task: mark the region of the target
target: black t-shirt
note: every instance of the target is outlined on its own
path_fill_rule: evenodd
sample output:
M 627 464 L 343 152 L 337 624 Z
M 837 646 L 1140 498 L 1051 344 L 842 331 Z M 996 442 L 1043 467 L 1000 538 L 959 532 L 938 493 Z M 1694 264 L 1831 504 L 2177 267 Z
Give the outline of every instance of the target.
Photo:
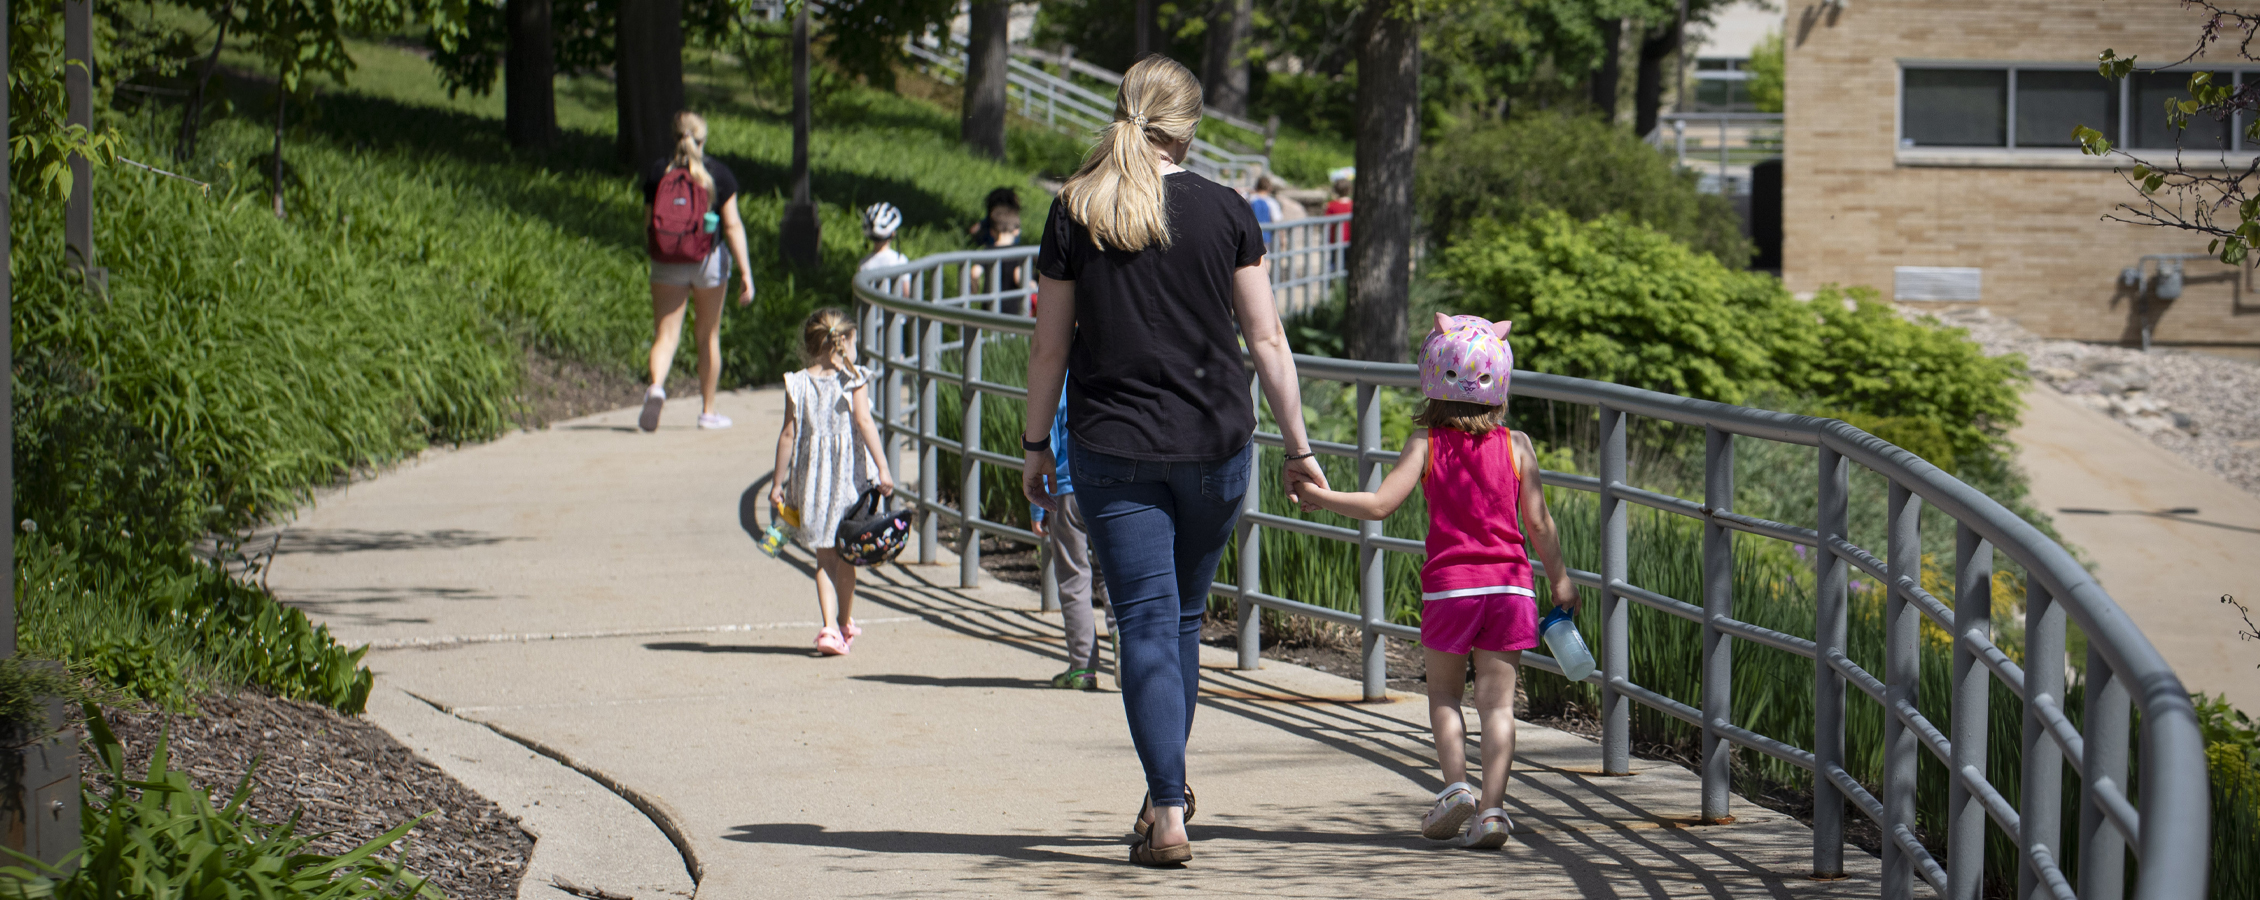
M 970 230 L 968 243 L 970 248 L 978 250 L 997 249 L 997 238 L 992 221 L 984 218 Z M 1022 286 L 1022 267 L 1020 263 L 1014 262 L 1003 266 L 1001 288 L 1005 290 L 1015 290 Z M 987 290 L 986 283 L 976 287 L 979 290 Z
M 1223 458 L 1247 446 L 1256 424 L 1232 303 L 1234 272 L 1262 261 L 1266 248 L 1250 207 L 1236 192 L 1191 172 L 1177 172 L 1164 177 L 1172 245 L 1131 252 L 1098 249 L 1086 229 L 1069 218 L 1065 200 L 1054 203 L 1046 223 L 1036 267 L 1043 277 L 1075 282 L 1076 333 L 1070 349 L 1070 375 L 1066 391 L 1070 432 L 1081 445 L 1102 453 L 1149 461 L 1207 461 Z
M 739 186 L 732 172 L 718 160 L 710 156 L 702 156 L 702 162 L 713 181 L 711 195 L 713 211 L 720 211 L 724 204 L 738 192 Z M 662 159 L 647 167 L 641 182 L 641 189 L 648 205 L 655 202 L 658 185 L 670 167 L 670 160 Z

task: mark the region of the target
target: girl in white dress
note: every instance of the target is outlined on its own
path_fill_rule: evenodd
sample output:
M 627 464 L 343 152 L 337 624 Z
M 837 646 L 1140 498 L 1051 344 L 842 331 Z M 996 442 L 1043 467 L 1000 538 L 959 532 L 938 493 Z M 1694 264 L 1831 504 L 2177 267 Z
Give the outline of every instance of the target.
M 817 310 L 803 322 L 801 351 L 808 368 L 785 375 L 787 406 L 777 448 L 776 475 L 770 494 L 771 503 L 799 510 L 801 542 L 813 550 L 820 569 L 816 582 L 822 627 L 815 641 L 818 651 L 826 656 L 846 655 L 860 631 L 852 617 L 856 571 L 835 548 L 835 534 L 843 517 L 874 481 L 882 494 L 891 495 L 894 485 L 872 416 L 868 373 L 854 363 L 857 343 L 855 323 L 844 311 L 830 307 Z

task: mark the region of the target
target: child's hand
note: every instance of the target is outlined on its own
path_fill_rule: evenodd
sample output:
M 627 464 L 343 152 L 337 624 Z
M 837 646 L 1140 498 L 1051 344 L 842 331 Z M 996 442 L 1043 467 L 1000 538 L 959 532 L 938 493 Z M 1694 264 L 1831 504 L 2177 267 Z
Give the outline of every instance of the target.
M 895 490 L 895 483 L 891 473 L 882 471 L 879 475 L 878 484 L 878 488 L 883 496 L 891 496 Z
M 1031 529 L 1039 538 L 1048 536 L 1048 529 L 1044 518 L 1032 518 Z
M 770 504 L 775 507 L 782 507 L 785 503 L 784 494 L 782 490 L 781 483 L 773 482 L 769 495 Z
M 1582 606 L 1582 596 L 1566 572 L 1558 575 L 1551 575 L 1549 580 L 1554 605 L 1565 608 L 1574 613 Z

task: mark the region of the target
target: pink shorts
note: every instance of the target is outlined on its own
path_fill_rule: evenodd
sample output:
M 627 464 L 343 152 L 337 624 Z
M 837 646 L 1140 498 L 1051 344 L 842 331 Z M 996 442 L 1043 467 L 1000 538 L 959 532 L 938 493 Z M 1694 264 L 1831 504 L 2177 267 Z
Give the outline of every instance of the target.
M 1421 644 L 1426 648 L 1440 652 L 1463 655 L 1474 649 L 1498 652 L 1508 652 L 1532 649 L 1539 645 L 1535 599 L 1525 594 L 1497 593 L 1425 600 L 1422 607 Z

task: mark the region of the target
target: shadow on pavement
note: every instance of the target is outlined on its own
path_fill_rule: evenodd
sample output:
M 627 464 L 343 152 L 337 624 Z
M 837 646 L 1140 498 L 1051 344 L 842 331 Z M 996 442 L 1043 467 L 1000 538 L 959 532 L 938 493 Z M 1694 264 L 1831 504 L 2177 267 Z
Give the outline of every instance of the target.
M 282 533 L 275 547 L 276 555 L 313 554 L 337 554 L 373 551 L 438 550 L 456 550 L 530 539 L 496 535 L 485 532 L 459 529 L 445 529 L 421 532 L 400 530 L 381 531 L 356 529 L 292 529 Z
M 777 823 L 734 826 L 724 839 L 743 843 L 803 845 L 890 854 L 945 854 L 983 856 L 1037 863 L 1073 863 L 1112 866 L 1121 865 L 1113 858 L 1121 853 L 1122 841 L 1110 838 L 944 833 L 905 831 L 831 831 L 814 824 Z M 1104 858 L 1045 848 L 1075 848 L 1090 848 L 1104 854 Z
M 873 682 L 901 686 L 959 688 L 1012 688 L 1029 689 L 1034 688 L 1051 689 L 1046 682 L 1036 680 L 999 677 L 942 677 L 900 674 L 850 676 L 851 680 Z
M 785 647 L 766 645 L 714 644 L 692 641 L 645 643 L 644 649 L 656 651 L 693 652 L 716 654 L 755 654 L 815 657 L 820 655 L 811 647 Z

